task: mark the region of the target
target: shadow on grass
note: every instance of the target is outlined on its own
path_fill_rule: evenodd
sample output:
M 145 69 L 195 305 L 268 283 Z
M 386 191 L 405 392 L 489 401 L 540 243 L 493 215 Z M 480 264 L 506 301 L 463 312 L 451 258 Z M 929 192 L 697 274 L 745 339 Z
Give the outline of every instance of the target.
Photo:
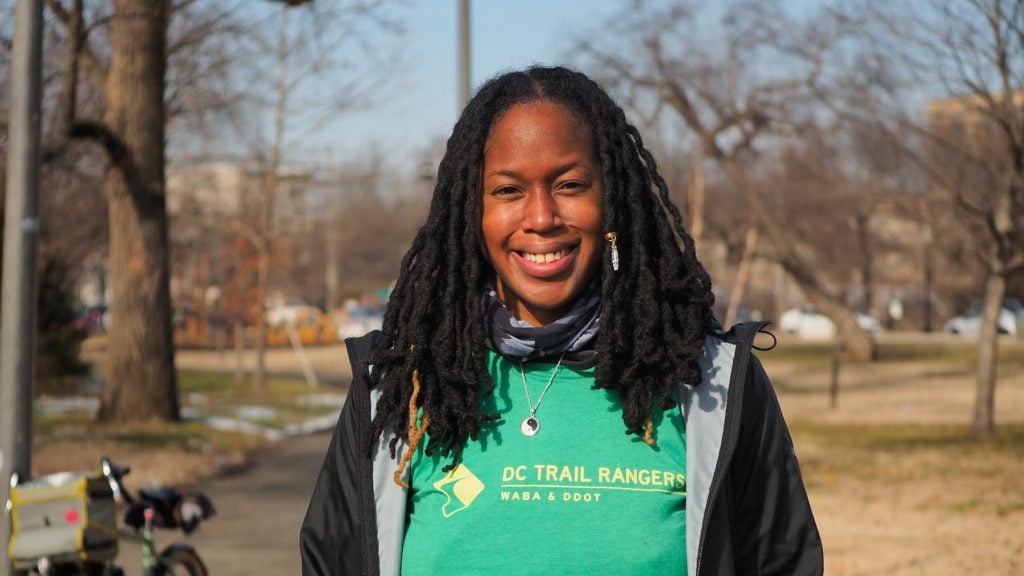
M 921 339 L 916 341 L 881 341 L 877 343 L 878 360 L 866 364 L 880 364 L 910 362 L 931 362 L 972 366 L 977 362 L 977 342 L 971 339 L 948 340 L 922 335 Z M 804 363 L 810 365 L 829 366 L 834 344 L 830 341 L 803 341 L 791 339 L 780 340 L 777 347 L 770 351 L 757 353 L 762 360 Z M 1018 341 L 1003 339 L 999 341 L 999 363 L 1024 367 L 1024 344 Z
M 851 383 L 848 378 L 844 378 L 842 367 L 839 374 L 840 397 L 843 392 L 855 391 L 864 391 L 920 386 L 922 380 L 952 378 L 970 376 L 974 371 L 969 368 L 953 368 L 946 370 L 932 370 L 916 374 L 911 378 L 901 375 L 874 378 L 866 382 Z M 773 386 L 778 391 L 797 396 L 805 396 L 828 393 L 831 377 L 829 372 L 823 370 L 820 378 L 809 384 L 796 385 L 786 376 L 771 377 Z
M 1011 424 L 999 426 L 994 437 L 982 439 L 974 437 L 967 426 L 938 424 L 932 425 L 850 424 L 833 424 L 797 422 L 792 425 L 794 435 L 811 436 L 831 447 L 843 447 L 893 452 L 910 451 L 926 448 L 955 448 L 974 452 L 995 451 L 1024 454 L 1024 424 Z
M 132 424 L 110 423 L 99 423 L 90 414 L 80 413 L 72 413 L 53 416 L 38 416 L 33 419 L 34 433 L 39 442 L 91 442 L 108 441 L 132 446 L 142 449 L 156 449 L 177 446 L 181 447 L 200 446 L 208 441 L 208 433 L 200 424 L 191 422 L 151 422 Z
M 983 440 L 972 439 L 966 426 L 934 425 L 867 425 L 802 423 L 796 422 L 792 429 L 807 487 L 816 490 L 830 490 L 852 481 L 865 486 L 906 486 L 918 481 L 930 482 L 936 479 L 968 478 L 981 479 L 997 487 L 1017 483 L 1021 463 L 1024 459 L 1024 424 L 1001 426 L 994 438 Z M 1020 500 L 1020 493 L 1016 491 L 1010 506 Z M 814 448 L 801 453 L 801 446 Z

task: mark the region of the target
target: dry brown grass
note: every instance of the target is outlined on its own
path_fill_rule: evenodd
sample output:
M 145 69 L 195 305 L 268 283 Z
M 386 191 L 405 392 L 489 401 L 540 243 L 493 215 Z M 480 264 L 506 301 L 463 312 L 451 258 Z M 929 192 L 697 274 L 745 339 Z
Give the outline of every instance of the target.
M 907 350 L 907 343 L 900 343 L 899 358 L 872 364 L 843 366 L 838 408 L 829 409 L 829 372 L 825 357 L 783 353 L 775 360 L 770 352 L 761 355 L 777 386 L 786 417 L 790 424 L 826 552 L 826 574 L 844 576 L 887 574 L 894 576 L 972 574 L 1006 576 L 1024 574 L 1024 365 L 1019 359 L 1024 344 L 1004 341 L 997 397 L 997 437 L 980 442 L 968 436 L 974 396 L 972 356 L 965 343 L 943 339 L 939 345 L 920 349 L 944 351 L 936 357 Z

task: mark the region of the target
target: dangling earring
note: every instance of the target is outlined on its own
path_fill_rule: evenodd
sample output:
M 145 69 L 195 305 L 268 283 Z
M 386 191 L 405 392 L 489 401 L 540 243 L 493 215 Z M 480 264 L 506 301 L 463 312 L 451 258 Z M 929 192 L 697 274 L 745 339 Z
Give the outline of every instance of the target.
M 619 271 L 619 255 L 617 247 L 617 234 L 614 232 L 607 232 L 604 238 L 611 243 L 611 260 L 613 271 Z

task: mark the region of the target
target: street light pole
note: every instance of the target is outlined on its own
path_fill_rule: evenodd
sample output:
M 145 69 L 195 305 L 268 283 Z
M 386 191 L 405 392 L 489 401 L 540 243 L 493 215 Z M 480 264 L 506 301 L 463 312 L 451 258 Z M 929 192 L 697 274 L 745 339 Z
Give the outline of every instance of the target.
M 38 193 L 40 150 L 42 19 L 43 0 L 18 0 L 16 5 L 14 35 L 10 72 L 10 102 L 3 256 L 2 315 L 0 322 L 0 506 L 4 511 L 0 527 L 0 570 L 5 574 L 13 573 L 7 545 L 11 534 L 10 514 L 6 507 L 9 497 L 11 475 L 15 473 L 27 478 L 31 470 L 32 420 L 32 389 L 35 334 L 36 284 L 36 260 L 38 225 Z
M 458 96 L 459 100 L 457 114 L 460 115 L 470 99 L 471 86 L 470 79 L 470 0 L 459 0 L 459 9 L 458 20 L 459 38 L 458 55 L 459 77 Z

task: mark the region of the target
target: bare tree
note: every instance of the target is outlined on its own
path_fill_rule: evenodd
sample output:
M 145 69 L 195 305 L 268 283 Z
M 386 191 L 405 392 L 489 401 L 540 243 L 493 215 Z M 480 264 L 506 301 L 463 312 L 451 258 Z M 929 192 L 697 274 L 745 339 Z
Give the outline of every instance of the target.
M 179 411 L 173 353 L 169 283 L 168 224 L 164 189 L 167 110 L 165 104 L 169 25 L 172 7 L 169 1 L 138 2 L 117 0 L 108 7 L 72 0 L 69 6 L 60 0 L 47 0 L 47 8 L 62 25 L 66 58 L 61 87 L 59 113 L 52 123 L 57 128 L 43 157 L 51 168 L 67 164 L 79 155 L 68 139 L 97 143 L 106 156 L 105 194 L 109 235 L 108 279 L 111 295 L 109 304 L 112 321 L 109 349 L 106 358 L 105 383 L 99 419 L 109 421 L 145 420 L 150 419 L 177 420 Z
M 82 273 L 83 263 L 96 260 L 106 249 L 106 208 L 103 193 L 102 151 L 87 145 L 67 145 L 67 112 L 71 98 L 63 86 L 69 51 L 68 32 L 63 26 L 48 26 L 44 36 L 42 129 L 47 152 L 41 171 L 40 192 L 40 210 L 41 234 L 48 250 L 66 261 L 72 278 Z M 0 85 L 8 78 L 10 27 L 13 19 L 13 1 L 0 2 Z M 97 117 L 103 114 L 101 94 L 85 81 L 73 93 L 78 114 L 84 117 Z M 0 91 L 0 153 L 5 149 L 5 140 L 7 105 L 5 88 Z
M 983 319 L 979 337 L 975 405 L 971 429 L 974 435 L 985 438 L 993 434 L 998 351 L 997 322 L 1008 278 L 1024 269 L 1024 2 L 1017 0 L 927 1 L 861 5 L 859 14 L 866 14 L 873 24 L 873 57 L 898 72 L 875 87 L 873 106 L 901 107 L 904 112 L 892 130 L 918 136 L 919 164 L 928 170 L 937 216 L 948 212 L 954 217 L 935 224 L 937 230 L 953 232 L 958 225 L 964 231 L 958 236 L 984 269 L 982 295 Z M 929 103 L 925 120 L 919 108 L 909 111 L 900 98 L 908 94 L 942 95 Z
M 250 97 L 243 106 L 252 118 L 270 117 L 272 130 L 268 136 L 259 125 L 239 121 L 234 126 L 249 147 L 261 174 L 257 204 L 260 208 L 253 226 L 245 218 L 234 220 L 233 225 L 255 247 L 257 258 L 255 317 L 257 322 L 257 364 L 254 377 L 256 386 L 262 387 L 265 381 L 266 307 L 270 295 L 275 247 L 280 234 L 277 217 L 282 171 L 287 152 L 301 146 L 304 140 L 337 119 L 343 112 L 366 104 L 371 93 L 380 89 L 385 67 L 378 64 L 388 53 L 371 40 L 371 28 L 390 34 L 400 31 L 400 27 L 381 1 L 350 0 L 322 8 L 313 4 L 293 12 L 285 3 L 274 16 L 255 29 L 250 41 L 261 53 L 273 53 L 273 82 L 266 87 L 266 66 L 254 67 L 247 77 L 249 88 L 265 86 L 269 98 Z M 265 65 L 266 57 L 255 57 L 252 62 Z
M 995 428 L 994 416 L 998 350 L 997 323 L 1009 275 L 1024 269 L 1024 3 L 998 0 L 967 0 L 950 5 L 935 6 L 939 20 L 930 27 L 939 35 L 930 45 L 955 99 L 931 104 L 929 134 L 932 144 L 931 165 L 936 186 L 967 223 L 975 241 L 972 247 L 986 268 L 983 299 L 983 320 L 979 338 L 976 399 L 971 431 L 978 436 L 992 436 Z
M 390 284 L 397 278 L 402 257 L 408 249 L 426 215 L 429 199 L 426 195 L 387 200 L 381 198 L 379 192 L 371 189 L 345 199 L 334 225 L 339 229 L 338 252 L 342 275 L 341 292 L 351 295 Z
M 145 1 L 114 0 L 109 18 L 109 64 L 103 63 L 89 41 L 83 22 L 83 1 L 75 0 L 69 10 L 57 0 L 51 0 L 47 6 L 67 27 L 69 36 L 68 67 L 65 79 L 64 124 L 70 137 L 100 143 L 108 159 L 105 187 L 110 222 L 117 224 L 109 227 L 109 279 L 112 296 L 110 307 L 112 322 L 105 374 L 106 378 L 99 418 L 108 421 L 159 419 L 178 420 L 179 413 L 171 331 L 167 223 L 164 187 L 165 108 L 164 104 L 167 34 L 171 2 L 158 0 Z M 103 87 L 105 112 L 103 120 L 76 117 L 76 95 L 80 65 Z
M 705 157 L 718 168 L 740 193 L 742 202 L 728 206 L 729 211 L 745 211 L 743 250 L 728 316 L 734 316 L 744 289 L 750 261 L 757 252 L 779 262 L 823 312 L 837 322 L 848 356 L 867 359 L 874 356 L 874 341 L 858 325 L 848 304 L 832 288 L 833 284 L 805 255 L 815 249 L 814 239 L 797 238 L 787 232 L 788 225 L 769 210 L 757 181 L 757 169 L 768 145 L 777 144 L 782 137 L 799 132 L 801 124 L 811 117 L 825 85 L 829 59 L 838 49 L 839 42 L 849 34 L 842 20 L 825 13 L 813 18 L 796 19 L 788 15 L 779 2 L 734 2 L 721 10 L 726 16 L 719 21 L 699 10 L 696 2 L 677 1 L 667 5 L 635 0 L 606 26 L 612 29 L 599 37 L 623 39 L 625 43 L 581 41 L 580 47 L 597 76 L 624 93 L 632 107 L 646 108 L 654 115 L 666 109 L 685 123 Z M 769 244 L 762 251 L 758 231 Z
M 922 188 L 913 180 L 909 162 L 897 143 L 889 141 L 886 134 L 871 124 L 847 119 L 822 126 L 805 123 L 799 136 L 780 141 L 777 165 L 761 177 L 768 190 L 764 195 L 765 206 L 777 220 L 786 222 L 785 237 L 791 244 L 805 247 L 813 244 L 813 250 L 803 248 L 800 256 L 830 282 L 830 290 L 841 300 L 862 311 L 869 312 L 875 307 L 875 258 L 883 247 L 875 228 L 888 226 L 894 218 L 903 221 L 907 217 L 893 212 L 892 203 L 904 203 Z
M 169 0 L 114 0 L 108 9 L 95 7 L 87 23 L 85 0 L 72 0 L 70 6 L 59 0 L 47 0 L 47 8 L 66 29 L 67 63 L 64 75 L 61 124 L 68 138 L 98 143 L 107 157 L 105 188 L 109 223 L 109 271 L 111 327 L 100 419 L 110 421 L 158 419 L 177 420 L 179 413 L 171 327 L 168 231 L 165 191 L 165 156 L 167 113 L 168 30 L 173 8 Z M 78 109 L 80 72 L 84 72 L 85 84 L 102 92 L 103 119 L 83 116 Z M 59 142 L 43 155 L 52 159 L 65 153 L 66 142 Z M 194 2 L 184 2 L 178 6 L 185 9 Z

